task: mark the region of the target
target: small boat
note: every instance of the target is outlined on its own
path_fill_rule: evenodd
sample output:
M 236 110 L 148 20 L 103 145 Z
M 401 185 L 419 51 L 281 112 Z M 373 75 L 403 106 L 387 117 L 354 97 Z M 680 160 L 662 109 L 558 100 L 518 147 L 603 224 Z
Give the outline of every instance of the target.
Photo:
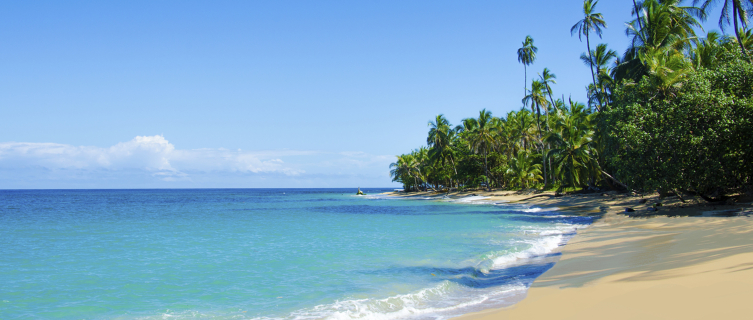
M 361 191 L 359 186 L 358 189 L 356 196 L 357 195 L 367 195 Z

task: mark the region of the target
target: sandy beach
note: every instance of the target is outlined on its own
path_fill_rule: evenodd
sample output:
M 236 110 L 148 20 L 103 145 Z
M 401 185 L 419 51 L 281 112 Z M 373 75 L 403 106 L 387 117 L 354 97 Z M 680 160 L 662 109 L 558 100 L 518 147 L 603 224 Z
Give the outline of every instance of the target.
M 659 199 L 658 195 L 644 196 L 610 193 L 602 193 L 556 197 L 551 193 L 528 194 L 519 192 L 474 192 L 449 194 L 452 199 L 473 196 L 486 196 L 489 201 L 522 202 L 540 206 L 566 207 L 600 211 L 605 215 L 588 228 L 582 230 L 564 246 L 560 260 L 552 268 L 537 279 L 522 302 L 508 308 L 487 310 L 455 318 L 465 320 L 526 319 L 750 319 L 753 308 L 753 208 L 747 199 L 738 199 L 721 205 L 708 203 L 699 199 L 671 197 Z M 403 195 L 406 196 L 445 196 L 428 193 Z M 632 208 L 635 212 L 625 213 L 625 208 Z

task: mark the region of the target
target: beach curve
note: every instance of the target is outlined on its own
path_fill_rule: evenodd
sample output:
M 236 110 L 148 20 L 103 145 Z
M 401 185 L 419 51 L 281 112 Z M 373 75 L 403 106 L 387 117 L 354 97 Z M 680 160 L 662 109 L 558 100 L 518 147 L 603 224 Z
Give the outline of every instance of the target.
M 728 205 L 684 203 L 674 199 L 643 198 L 609 194 L 557 197 L 538 197 L 525 202 L 545 206 L 570 206 L 591 207 L 606 211 L 605 215 L 588 228 L 581 229 L 563 248 L 561 257 L 555 266 L 536 279 L 523 300 L 514 306 L 471 313 L 455 318 L 461 320 L 530 319 L 699 319 L 704 318 L 747 319 L 753 310 L 749 302 L 753 295 L 753 220 L 750 203 Z M 517 193 L 503 193 L 473 192 L 477 196 L 485 195 L 494 201 L 516 202 L 526 197 Z M 665 203 L 659 212 L 644 211 L 647 206 L 660 201 Z M 634 217 L 623 215 L 624 207 L 636 207 Z

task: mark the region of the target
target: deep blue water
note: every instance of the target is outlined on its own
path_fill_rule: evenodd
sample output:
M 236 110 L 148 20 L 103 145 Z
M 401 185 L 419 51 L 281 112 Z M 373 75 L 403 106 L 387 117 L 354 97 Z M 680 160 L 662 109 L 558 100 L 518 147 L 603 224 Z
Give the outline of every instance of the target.
M 0 190 L 0 319 L 60 318 L 65 319 L 172 319 L 195 318 L 226 319 L 343 319 L 444 318 L 483 308 L 503 306 L 519 300 L 532 281 L 552 265 L 551 253 L 577 229 L 590 223 L 592 218 L 518 205 L 495 204 L 481 201 L 447 201 L 398 199 L 378 195 L 391 189 L 364 189 L 368 196 L 355 196 L 353 189 L 195 189 L 187 190 Z

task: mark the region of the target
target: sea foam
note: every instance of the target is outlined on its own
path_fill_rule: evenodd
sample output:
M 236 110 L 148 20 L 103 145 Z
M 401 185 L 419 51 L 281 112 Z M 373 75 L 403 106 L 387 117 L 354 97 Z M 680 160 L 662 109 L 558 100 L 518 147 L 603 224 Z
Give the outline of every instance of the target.
M 279 318 L 259 318 L 255 320 L 299 320 L 322 319 L 343 320 L 362 319 L 366 320 L 419 319 L 432 319 L 441 320 L 484 309 L 507 306 L 519 301 L 535 278 L 521 278 L 504 272 L 509 268 L 529 264 L 554 252 L 571 238 L 577 229 L 587 226 L 559 224 L 548 228 L 523 228 L 520 232 L 536 238 L 517 241 L 528 246 L 525 250 L 513 252 L 503 252 L 499 255 L 484 260 L 478 263 L 475 268 L 480 275 L 461 275 L 449 280 L 444 280 L 434 287 L 422 289 L 411 293 L 392 296 L 380 299 L 373 298 L 365 299 L 348 299 L 329 304 L 319 305 L 313 308 L 296 311 L 285 317 Z M 467 285 L 463 280 L 473 278 L 472 282 L 481 284 L 475 287 Z M 547 267 L 534 266 L 534 273 L 546 271 Z M 501 285 L 492 285 L 508 277 L 512 279 Z

